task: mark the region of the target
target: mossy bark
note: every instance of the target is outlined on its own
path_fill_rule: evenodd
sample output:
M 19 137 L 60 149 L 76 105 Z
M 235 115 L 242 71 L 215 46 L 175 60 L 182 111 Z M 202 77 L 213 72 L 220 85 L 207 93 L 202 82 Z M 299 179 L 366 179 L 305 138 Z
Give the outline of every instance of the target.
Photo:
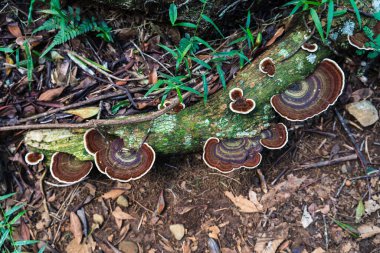
M 165 114 L 151 121 L 135 124 L 106 127 L 100 129 L 124 138 L 127 147 L 138 147 L 144 140 L 152 146 L 157 153 L 166 154 L 193 152 L 199 151 L 207 138 L 214 136 L 221 138 L 227 138 L 250 137 L 258 135 L 262 129 L 266 128 L 273 119 L 275 115 L 270 103 L 271 96 L 282 91 L 295 82 L 302 80 L 312 72 L 320 61 L 332 52 L 322 47 L 315 53 L 311 54 L 299 49 L 308 35 L 303 27 L 299 26 L 292 30 L 280 41 L 276 43 L 262 55 L 239 72 L 234 80 L 229 82 L 227 90 L 222 90 L 213 95 L 208 101 L 206 105 L 199 103 L 189 107 L 177 114 Z M 26 134 L 25 142 L 30 149 L 36 149 L 48 155 L 56 151 L 66 152 L 74 155 L 81 159 L 93 159 L 86 152 L 83 146 L 82 137 L 85 129 L 70 130 L 66 129 L 55 129 L 53 130 L 41 130 L 31 131 Z M 255 100 L 256 106 L 254 111 L 246 115 L 233 113 L 229 108 L 230 101 L 228 91 L 235 87 L 239 87 L 244 90 L 244 95 Z M 269 77 L 259 71 L 258 62 L 265 57 L 270 57 L 274 59 L 276 66 L 276 73 L 274 77 Z

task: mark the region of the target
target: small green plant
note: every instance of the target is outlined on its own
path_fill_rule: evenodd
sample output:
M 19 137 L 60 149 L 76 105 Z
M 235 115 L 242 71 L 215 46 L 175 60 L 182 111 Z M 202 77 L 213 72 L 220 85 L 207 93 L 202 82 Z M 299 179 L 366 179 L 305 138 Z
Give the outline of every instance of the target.
M 34 33 L 45 30 L 58 30 L 58 32 L 51 43 L 47 48 L 41 55 L 40 57 L 44 56 L 51 50 L 56 46 L 64 43 L 80 35 L 90 32 L 98 32 L 97 36 L 108 42 L 112 42 L 111 29 L 105 22 L 99 22 L 93 17 L 89 19 L 82 20 L 80 16 L 80 8 L 73 8 L 69 5 L 68 10 L 62 10 L 59 0 L 50 0 L 50 9 L 45 10 L 41 10 L 40 12 L 51 15 L 51 18 L 46 21 L 39 27 L 32 32 Z
M 195 30 L 193 35 L 186 33 L 180 41 L 178 46 L 171 48 L 165 45 L 161 44 L 159 46 L 172 56 L 175 61 L 176 77 L 164 75 L 164 79 L 160 80 L 148 90 L 145 96 L 146 96 L 159 89 L 163 86 L 165 86 L 162 98 L 162 104 L 171 90 L 175 90 L 180 101 L 182 102 L 182 91 L 185 90 L 196 94 L 201 95 L 198 91 L 185 85 L 184 80 L 191 78 L 194 72 L 202 79 L 203 87 L 203 98 L 205 103 L 207 102 L 208 92 L 208 87 L 207 74 L 214 70 L 219 76 L 223 88 L 226 88 L 225 74 L 222 67 L 223 63 L 234 57 L 238 57 L 240 61 L 240 65 L 242 66 L 250 60 L 244 55 L 243 50 L 233 50 L 226 52 L 218 52 L 206 41 L 198 36 L 197 33 L 201 20 L 203 20 L 212 25 L 219 35 L 223 38 L 225 38 L 222 32 L 209 16 L 204 14 L 204 11 L 207 4 L 207 0 L 199 0 L 203 3 L 201 12 L 195 24 L 187 22 L 177 22 L 178 13 L 176 5 L 172 3 L 169 8 L 169 18 L 172 25 L 186 27 Z M 246 35 L 245 37 L 250 47 L 254 44 L 254 38 L 250 29 L 250 12 L 249 17 L 246 23 L 246 27 L 242 28 Z M 202 59 L 196 55 L 201 46 L 207 48 L 211 51 L 207 59 Z M 191 69 L 195 64 L 199 65 L 192 70 Z M 185 73 L 179 73 L 184 69 Z
M 365 45 L 366 47 L 371 49 L 369 52 L 365 50 L 357 50 L 357 54 L 359 55 L 363 55 L 367 52 L 368 52 L 367 57 L 371 59 L 373 59 L 379 56 L 380 54 L 380 34 L 375 34 L 373 30 L 367 26 L 363 26 L 363 31 L 366 36 L 369 40 L 369 41 L 365 43 Z M 374 14 L 374 18 L 378 21 L 380 21 L 380 12 L 378 12 Z
M 34 244 L 40 242 L 36 240 L 21 240 L 17 241 L 13 238 L 14 224 L 27 212 L 24 210 L 22 210 L 25 204 L 19 204 L 12 207 L 11 209 L 7 210 L 1 205 L 1 201 L 2 202 L 16 194 L 13 193 L 1 196 L 0 197 L 0 248 L 2 253 L 14 252 L 21 253 L 23 248 L 21 247 Z M 44 251 L 44 247 L 40 249 L 39 253 Z
M 348 12 L 346 9 L 342 10 L 335 10 L 334 0 L 321 0 L 317 1 L 301 0 L 292 0 L 282 6 L 286 6 L 295 5 L 291 12 L 290 16 L 295 14 L 300 10 L 304 11 L 308 11 L 314 23 L 315 27 L 321 38 L 325 44 L 327 38 L 328 38 L 333 20 L 334 17 L 342 15 Z M 360 28 L 362 27 L 362 22 L 359 10 L 356 4 L 355 0 L 350 0 L 350 3 L 354 11 Z M 319 15 L 323 15 L 325 9 L 327 9 L 326 22 L 326 31 L 323 30 L 322 23 Z

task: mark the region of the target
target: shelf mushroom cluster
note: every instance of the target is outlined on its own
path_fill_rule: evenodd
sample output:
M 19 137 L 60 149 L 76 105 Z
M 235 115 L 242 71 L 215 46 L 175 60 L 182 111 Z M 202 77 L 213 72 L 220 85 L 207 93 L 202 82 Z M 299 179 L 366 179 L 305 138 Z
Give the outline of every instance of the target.
M 118 181 L 127 182 L 131 180 L 135 180 L 140 178 L 150 171 L 155 161 L 155 152 L 151 146 L 144 142 L 138 150 L 130 150 L 125 148 L 123 139 L 104 135 L 96 129 L 88 129 L 84 135 L 84 146 L 87 152 L 93 156 L 95 161 L 96 166 L 100 172 L 106 175 L 110 178 Z M 77 183 L 87 177 L 93 167 L 92 161 L 81 161 L 71 154 L 60 152 L 55 152 L 51 158 L 50 171 L 53 178 L 62 183 L 69 184 Z M 43 154 L 30 152 L 25 157 L 25 161 L 31 165 L 36 165 L 44 159 Z
M 359 32 L 352 35 L 348 35 L 347 37 L 349 44 L 350 44 L 356 48 L 362 50 L 375 50 L 367 45 L 368 42 L 370 42 L 370 40 L 366 35 L 364 32 Z M 376 38 L 380 33 L 380 21 L 378 21 L 372 30 L 373 34 L 373 37 Z
M 329 106 L 335 103 L 343 91 L 345 82 L 345 78 L 344 73 L 337 63 L 330 59 L 324 59 L 317 67 L 314 72 L 303 81 L 294 84 L 281 94 L 275 95 L 271 98 L 271 105 L 278 114 L 284 118 L 291 121 L 303 121 L 313 117 L 327 110 Z M 220 139 L 213 137 L 209 138 L 204 145 L 203 152 L 203 159 L 207 166 L 223 173 L 228 173 L 240 168 L 246 168 L 251 169 L 257 167 L 260 163 L 262 159 L 261 151 L 264 147 L 270 149 L 280 149 L 284 147 L 288 140 L 288 131 L 286 126 L 281 123 L 273 124 L 267 129 L 262 131 L 260 137 L 250 138 Z M 233 100 L 243 96 L 243 92 L 239 89 L 231 89 L 230 98 Z M 311 46 L 306 46 L 310 50 L 317 50 Z
M 285 146 L 288 140 L 288 134 L 287 127 L 281 123 L 276 124 L 272 124 L 270 128 L 262 132 L 260 137 L 247 138 L 249 137 L 241 138 L 227 139 L 221 140 L 215 137 L 209 138 L 206 142 L 203 149 L 203 160 L 207 166 L 220 172 L 225 173 L 229 173 L 235 170 L 242 168 L 252 169 L 257 167 L 261 163 L 262 157 L 261 152 L 264 147 L 271 149 L 280 149 Z
M 246 114 L 250 113 L 254 109 L 256 105 L 254 100 L 245 98 L 244 95 L 243 90 L 239 88 L 234 88 L 230 90 L 229 95 L 230 98 L 232 102 L 230 102 L 229 106 L 230 110 L 236 113 L 241 114 Z

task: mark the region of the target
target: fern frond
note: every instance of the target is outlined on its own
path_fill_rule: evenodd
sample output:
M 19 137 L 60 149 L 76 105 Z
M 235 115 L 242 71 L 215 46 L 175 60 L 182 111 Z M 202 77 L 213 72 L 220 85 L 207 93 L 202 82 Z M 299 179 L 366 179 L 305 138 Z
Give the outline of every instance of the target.
M 50 20 L 45 21 L 42 25 L 34 30 L 33 33 L 38 33 L 36 32 L 45 31 L 56 30 L 60 28 L 59 24 L 53 19 L 48 19 Z

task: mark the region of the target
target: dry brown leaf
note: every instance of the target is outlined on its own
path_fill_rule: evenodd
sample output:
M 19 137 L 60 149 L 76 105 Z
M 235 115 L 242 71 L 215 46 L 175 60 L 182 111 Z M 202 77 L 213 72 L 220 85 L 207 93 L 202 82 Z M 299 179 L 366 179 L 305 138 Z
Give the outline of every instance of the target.
M 306 179 L 306 177 L 305 176 L 300 178 L 297 178 L 291 174 L 287 176 L 287 180 L 277 185 L 273 188 L 271 188 L 267 194 L 264 194 L 260 201 L 260 202 L 264 207 L 264 209 L 267 209 L 283 203 L 289 198 L 290 198 L 292 194 L 298 190 L 302 184 Z
M 73 239 L 68 245 L 66 248 L 66 253 L 90 253 L 92 252 L 91 247 L 92 246 L 86 243 L 81 244 L 79 243 L 78 243 L 76 239 Z
M 288 224 L 284 222 L 279 225 L 274 227 L 270 227 L 265 233 L 260 233 L 260 237 L 257 238 L 256 243 L 254 248 L 254 252 L 261 253 L 275 253 L 278 248 L 281 244 L 288 236 L 289 228 Z
M 14 63 L 13 59 L 7 54 L 6 55 L 6 63 L 13 65 Z M 6 76 L 7 76 L 11 73 L 12 69 L 12 67 L 10 67 L 6 66 L 5 68 L 6 72 Z
M 30 231 L 28 227 L 23 219 L 20 219 L 20 227 L 21 233 L 20 233 L 22 240 L 30 240 Z
M 39 96 L 38 101 L 51 101 L 55 99 L 57 97 L 63 92 L 64 88 L 65 87 L 57 87 L 59 88 L 50 89 L 44 92 Z
M 149 76 L 149 84 L 156 84 L 158 80 L 157 70 L 154 68 L 150 71 Z
M 112 211 L 112 215 L 117 219 L 124 220 L 131 220 L 136 219 L 133 216 L 125 212 L 123 212 L 121 208 L 117 206 L 113 212 Z
M 117 198 L 125 192 L 125 190 L 121 189 L 113 189 L 108 192 L 102 195 L 102 198 L 107 199 L 111 199 L 115 200 Z
M 366 224 L 362 225 L 357 228 L 360 234 L 360 239 L 364 239 L 369 238 L 380 233 L 380 227 L 374 226 L 376 225 L 369 224 Z
M 83 235 L 82 229 L 82 225 L 78 216 L 73 212 L 71 212 L 70 215 L 70 230 L 73 234 L 75 239 L 77 240 L 78 244 L 81 242 Z
M 22 33 L 17 22 L 11 22 L 13 23 L 9 23 L 7 27 L 9 31 L 13 36 L 17 38 L 18 37 L 22 36 Z
M 282 26 L 280 27 L 279 27 L 271 39 L 266 43 L 265 47 L 268 47 L 274 43 L 277 39 L 279 37 L 284 33 L 285 29 L 285 28 L 286 27 Z
M 191 243 L 190 240 L 186 239 L 182 244 L 182 253 L 191 253 L 191 246 L 190 248 Z
M 259 206 L 257 206 L 252 202 L 241 195 L 237 197 L 234 196 L 231 192 L 227 191 L 225 191 L 224 194 L 238 207 L 240 212 L 249 213 L 253 213 L 262 212 L 263 210 L 261 205 Z
M 311 253 L 325 253 L 326 251 L 321 248 L 322 247 L 320 247 L 316 249 Z
M 85 108 L 74 109 L 65 111 L 65 113 L 67 113 L 75 115 L 81 117 L 83 119 L 91 118 L 92 117 L 98 114 L 99 110 L 99 107 L 83 107 Z

